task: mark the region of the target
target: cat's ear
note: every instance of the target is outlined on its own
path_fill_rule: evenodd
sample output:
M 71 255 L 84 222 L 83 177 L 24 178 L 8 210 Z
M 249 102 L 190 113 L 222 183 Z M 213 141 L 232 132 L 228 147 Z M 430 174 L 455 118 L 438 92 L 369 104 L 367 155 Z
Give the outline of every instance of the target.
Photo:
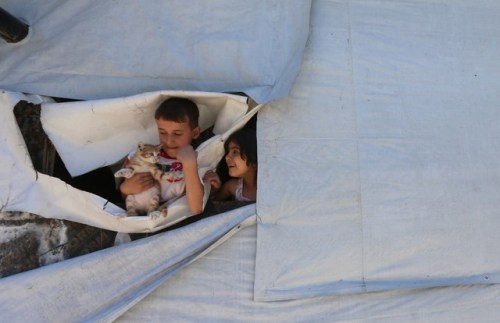
M 142 151 L 144 149 L 145 145 L 143 142 L 139 142 L 137 146 L 139 151 Z

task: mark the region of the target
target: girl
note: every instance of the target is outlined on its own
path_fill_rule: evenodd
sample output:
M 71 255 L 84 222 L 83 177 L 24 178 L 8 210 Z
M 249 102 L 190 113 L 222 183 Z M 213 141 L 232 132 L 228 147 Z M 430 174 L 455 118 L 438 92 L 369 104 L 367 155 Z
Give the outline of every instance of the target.
M 233 133 L 225 142 L 225 161 L 227 165 L 228 172 L 231 179 L 222 184 L 219 176 L 214 172 L 208 171 L 204 177 L 204 180 L 210 182 L 212 189 L 212 196 L 214 200 L 222 201 L 231 198 L 238 201 L 255 201 L 257 190 L 257 152 L 256 135 L 254 131 L 248 130 L 240 130 Z

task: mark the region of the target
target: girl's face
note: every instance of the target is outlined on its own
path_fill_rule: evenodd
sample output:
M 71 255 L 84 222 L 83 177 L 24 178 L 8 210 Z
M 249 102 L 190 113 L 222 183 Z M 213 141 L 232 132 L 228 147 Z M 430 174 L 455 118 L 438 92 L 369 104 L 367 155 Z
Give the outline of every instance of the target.
M 226 162 L 228 167 L 229 175 L 232 177 L 241 177 L 246 174 L 249 170 L 251 166 L 247 165 L 246 160 L 247 159 L 243 159 L 240 153 L 240 146 L 234 142 L 230 142 L 228 145 L 228 151 L 225 157 Z

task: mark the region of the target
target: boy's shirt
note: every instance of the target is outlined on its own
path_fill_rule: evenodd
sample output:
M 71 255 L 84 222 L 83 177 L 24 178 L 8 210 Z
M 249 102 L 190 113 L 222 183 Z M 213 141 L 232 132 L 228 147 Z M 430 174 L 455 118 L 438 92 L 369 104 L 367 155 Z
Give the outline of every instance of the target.
M 182 164 L 178 160 L 167 155 L 162 149 L 160 152 L 160 159 L 157 167 L 165 173 L 169 174 L 167 181 L 161 181 L 161 201 L 167 201 L 174 198 L 181 196 L 185 193 L 185 184 L 183 168 Z

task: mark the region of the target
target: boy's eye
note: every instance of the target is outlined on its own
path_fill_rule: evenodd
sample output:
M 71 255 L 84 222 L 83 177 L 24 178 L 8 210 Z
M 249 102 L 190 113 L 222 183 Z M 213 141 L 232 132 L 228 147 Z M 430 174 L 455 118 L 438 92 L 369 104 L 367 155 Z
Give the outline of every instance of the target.
M 183 134 L 184 133 L 180 133 L 177 132 L 175 133 L 170 134 L 173 136 L 182 136 Z M 160 132 L 160 135 L 164 136 L 169 134 L 165 132 L 164 132 Z

